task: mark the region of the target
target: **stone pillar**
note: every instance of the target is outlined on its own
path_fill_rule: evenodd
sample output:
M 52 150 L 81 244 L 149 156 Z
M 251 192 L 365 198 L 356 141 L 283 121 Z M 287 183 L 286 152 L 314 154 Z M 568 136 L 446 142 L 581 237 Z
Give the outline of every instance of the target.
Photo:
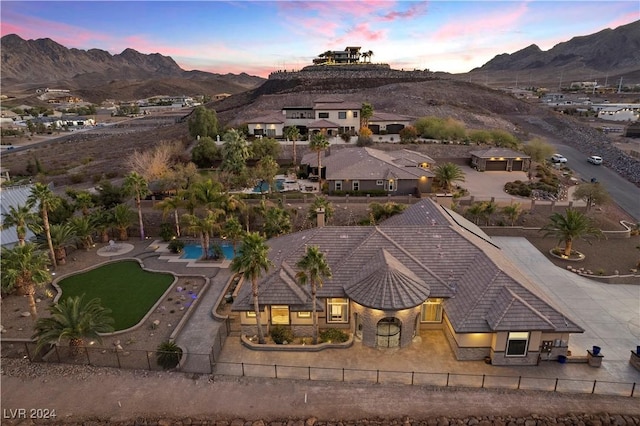
M 324 208 L 321 207 L 316 210 L 317 216 L 317 225 L 318 227 L 322 227 L 325 226 L 325 212 Z
M 602 354 L 594 354 L 590 349 L 586 352 L 588 353 L 587 360 L 589 366 L 598 368 L 600 367 L 602 362 L 603 356 Z

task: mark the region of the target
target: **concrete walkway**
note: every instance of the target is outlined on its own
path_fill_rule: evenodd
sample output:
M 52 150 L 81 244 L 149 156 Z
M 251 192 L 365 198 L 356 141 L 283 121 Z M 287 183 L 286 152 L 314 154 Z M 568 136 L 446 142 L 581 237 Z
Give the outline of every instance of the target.
M 211 371 L 210 357 L 209 355 L 219 328 L 225 326 L 223 322 L 218 321 L 213 318 L 212 312 L 223 293 L 230 278 L 231 274 L 228 268 L 218 269 L 215 276 L 210 277 L 210 282 L 207 290 L 202 296 L 187 323 L 176 339 L 176 343 L 184 349 L 188 354 L 186 361 L 181 370 L 185 372 L 196 373 L 205 373 Z

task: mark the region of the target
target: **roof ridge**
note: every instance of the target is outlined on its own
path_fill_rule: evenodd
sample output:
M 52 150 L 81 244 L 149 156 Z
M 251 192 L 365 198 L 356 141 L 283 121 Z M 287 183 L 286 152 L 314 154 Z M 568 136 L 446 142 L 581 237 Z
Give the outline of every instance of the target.
M 525 306 L 537 316 L 542 320 L 547 323 L 555 329 L 556 327 L 554 323 L 546 316 L 541 312 L 526 301 L 508 287 L 504 286 L 503 289 L 510 293 L 512 297 L 521 303 Z
M 454 291 L 452 287 L 439 276 L 433 272 L 430 268 L 420 262 L 415 256 L 408 252 L 405 248 L 401 246 L 394 240 L 377 226 L 375 226 L 373 231 L 377 232 L 390 242 L 403 253 L 413 261 L 413 262 L 426 271 L 433 277 L 447 288 Z
M 492 279 L 485 285 L 479 296 L 475 298 L 474 302 L 469 304 L 468 309 L 466 309 L 466 314 L 460 323 L 461 325 L 465 325 L 471 314 L 480 303 L 481 300 L 483 300 L 483 296 L 491 289 L 493 285 L 496 281 L 498 277 L 503 271 L 498 268 Z M 478 257 L 477 255 L 474 259 L 474 261 L 477 261 Z M 466 272 L 469 272 L 470 268 L 467 268 Z

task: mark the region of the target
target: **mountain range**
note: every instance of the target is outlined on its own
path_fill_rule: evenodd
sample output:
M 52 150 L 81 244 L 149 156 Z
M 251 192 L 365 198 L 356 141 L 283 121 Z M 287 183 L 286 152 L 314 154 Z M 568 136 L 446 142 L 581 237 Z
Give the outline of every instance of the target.
M 259 86 L 265 79 L 245 74 L 219 74 L 200 71 L 185 71 L 170 57 L 158 53 L 144 54 L 132 49 L 125 49 L 122 53 L 113 55 L 106 51 L 98 49 L 83 50 L 65 47 L 48 38 L 33 40 L 25 40 L 14 33 L 1 38 L 1 83 L 3 93 L 12 92 L 31 92 L 38 87 L 50 87 L 68 89 L 92 102 L 98 102 L 107 98 L 116 98 L 120 100 L 134 99 L 163 94 L 176 95 L 180 94 L 193 95 L 197 94 L 238 93 Z
M 1 38 L 1 85 L 3 94 L 32 93 L 38 87 L 51 87 L 69 89 L 87 101 L 97 103 L 109 98 L 121 100 L 138 99 L 162 94 L 173 95 L 188 95 L 226 93 L 235 94 L 256 88 L 266 82 L 264 78 L 242 74 L 221 74 L 198 71 L 184 71 L 171 57 L 158 54 L 143 54 L 132 49 L 125 49 L 122 53 L 113 55 L 106 51 L 98 49 L 83 50 L 65 47 L 50 39 L 25 40 L 14 33 Z M 594 34 L 572 38 L 545 52 L 534 44 L 516 52 L 498 55 L 482 66 L 464 74 L 436 73 L 440 77 L 459 79 L 480 80 L 489 85 L 489 74 L 492 84 L 503 84 L 521 78 L 522 84 L 527 77 L 532 85 L 541 86 L 556 84 L 558 79 L 566 81 L 608 79 L 613 82 L 622 77 L 627 82 L 640 83 L 640 20 L 614 29 L 605 29 Z

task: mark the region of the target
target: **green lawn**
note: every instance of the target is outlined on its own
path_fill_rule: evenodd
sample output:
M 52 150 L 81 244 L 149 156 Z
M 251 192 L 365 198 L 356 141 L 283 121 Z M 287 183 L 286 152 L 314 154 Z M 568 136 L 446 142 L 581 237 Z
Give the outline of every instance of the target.
M 172 283 L 175 278 L 170 274 L 144 271 L 136 261 L 124 261 L 106 265 L 86 272 L 65 278 L 58 283 L 62 289 L 62 298 L 78 296 L 86 293 L 85 300 L 90 300 L 96 297 L 100 298 L 103 306 L 112 310 L 115 330 L 120 330 L 128 328 L 138 323 L 157 301 Z

